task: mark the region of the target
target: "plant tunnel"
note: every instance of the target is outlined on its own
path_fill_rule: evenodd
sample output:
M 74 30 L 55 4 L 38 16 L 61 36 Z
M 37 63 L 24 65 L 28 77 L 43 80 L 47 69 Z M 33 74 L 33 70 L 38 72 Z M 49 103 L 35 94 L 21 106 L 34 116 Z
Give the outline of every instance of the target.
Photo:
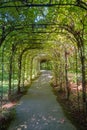
M 10 0 L 1 0 L 0 3 L 0 108 L 9 101 L 9 97 L 15 94 L 15 93 L 20 94 L 24 90 L 26 86 L 32 82 L 32 80 L 40 74 L 40 70 L 43 69 L 50 70 L 52 73 L 52 82 L 58 90 L 64 91 L 65 95 L 64 95 L 67 100 L 75 100 L 77 104 L 78 110 L 83 110 L 87 119 L 87 60 L 87 0 L 14 0 L 16 1 Z M 71 87 L 73 83 L 74 87 Z

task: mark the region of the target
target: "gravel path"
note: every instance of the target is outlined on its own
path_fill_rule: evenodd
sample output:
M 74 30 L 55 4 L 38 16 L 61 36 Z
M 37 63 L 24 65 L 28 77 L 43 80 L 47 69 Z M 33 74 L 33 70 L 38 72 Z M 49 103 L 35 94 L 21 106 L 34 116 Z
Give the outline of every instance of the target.
M 61 107 L 56 100 L 56 97 L 53 93 L 49 84 L 49 81 L 51 76 L 49 72 L 43 71 L 41 76 L 36 80 L 32 83 L 31 88 L 30 88 L 25 96 L 23 96 L 19 102 L 19 103 L 16 107 L 17 115 L 16 119 L 12 122 L 8 130 L 76 130 L 76 129 L 65 116 L 63 112 Z

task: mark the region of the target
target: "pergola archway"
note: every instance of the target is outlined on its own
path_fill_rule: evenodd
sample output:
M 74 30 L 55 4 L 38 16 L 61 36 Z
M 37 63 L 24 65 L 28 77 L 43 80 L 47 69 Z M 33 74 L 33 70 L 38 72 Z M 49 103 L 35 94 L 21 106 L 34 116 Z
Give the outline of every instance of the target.
M 74 73 L 73 80 L 77 83 L 77 87 L 76 92 L 77 92 L 76 101 L 78 98 L 78 108 L 80 104 L 83 109 L 87 114 L 87 95 L 86 91 L 87 91 L 86 85 L 87 79 L 87 70 L 86 66 L 87 62 L 86 58 L 87 56 L 87 24 L 87 1 L 85 0 L 57 0 L 19 0 L 14 1 L 10 0 L 5 1 L 1 0 L 0 5 L 0 64 L 0 104 L 1 108 L 4 102 L 8 100 L 8 95 L 10 95 L 16 91 L 20 93 L 25 86 L 25 81 L 31 82 L 33 77 L 35 77 L 39 74 L 40 70 L 40 63 L 42 62 L 51 60 L 55 86 L 59 85 L 60 86 L 64 86 L 67 99 L 69 100 L 70 98 L 69 80 L 68 75 L 70 73 Z M 81 98 L 79 95 L 79 90 L 78 79 L 79 75 L 81 78 Z M 80 103 L 80 98 L 82 102 Z

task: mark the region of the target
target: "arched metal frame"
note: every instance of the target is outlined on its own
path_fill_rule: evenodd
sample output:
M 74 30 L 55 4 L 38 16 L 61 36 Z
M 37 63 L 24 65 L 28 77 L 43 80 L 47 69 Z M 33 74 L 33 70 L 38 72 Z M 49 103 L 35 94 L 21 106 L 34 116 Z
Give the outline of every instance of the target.
M 7 5 L 8 6 L 4 5 L 4 2 L 2 2 L 0 8 L 4 8 L 13 7 L 11 8 L 17 7 L 15 8 L 21 7 L 19 8 L 24 7 L 28 7 L 26 8 L 33 7 L 45 7 L 60 6 L 77 6 L 82 8 L 86 10 L 87 10 L 87 4 L 85 2 L 78 0 L 76 0 L 76 2 L 72 4 L 72 3 L 67 4 L 69 3 L 62 4 L 64 3 L 60 4 L 62 3 L 55 3 L 51 1 L 48 1 L 48 3 L 34 3 L 34 2 L 33 0 L 30 4 L 29 1 L 27 4 L 26 2 L 21 5 L 16 6 L 14 5 L 11 6 Z M 82 81 L 83 97 L 83 107 L 87 108 L 86 97 L 86 86 L 85 77 L 86 79 L 85 74 L 85 60 L 84 47 L 84 43 L 81 44 L 80 42 L 81 48 L 78 47 L 80 52 L 81 63 L 82 67 L 81 65 L 82 73 L 81 71 L 82 75 Z M 3 57 L 4 51 L 4 47 L 2 47 L 1 56 L 1 64 L 2 62 L 1 69 L 1 75 L 0 90 L 1 105 L 2 107 L 3 93 L 3 80 L 4 76 L 2 75 L 6 74 L 4 72 L 4 55 Z M 15 73 L 12 69 L 12 64 L 10 64 L 11 66 L 10 66 L 9 77 L 9 96 L 11 93 L 12 86 L 13 86 L 13 89 L 14 87 L 14 83 L 13 81 L 13 85 L 12 84 L 12 78 L 13 80 L 14 81 L 14 73 Z M 19 70 L 18 71 L 18 90 L 20 93 L 20 88 L 21 80 L 20 82 L 21 78 L 20 80 L 21 76 L 21 65 L 22 59 L 19 53 L 18 58 L 19 56 L 18 66 Z M 76 35 L 75 32 L 74 33 L 72 29 L 71 31 L 69 27 L 61 27 L 70 33 L 73 34 L 73 35 L 75 38 L 78 45 L 80 40 L 81 42 L 81 39 L 78 40 L 78 38 L 74 36 Z M 35 33 L 43 33 L 43 32 L 43 31 L 41 32 L 32 32 Z M 13 55 L 12 57 L 9 57 L 13 60 L 10 60 L 14 62 L 13 59 Z M 33 24 L 31 26 L 33 30 L 34 25 L 33 27 Z M 48 33 L 49 32 L 45 32 L 44 33 Z M 13 50 L 12 53 L 14 52 Z M 8 5 L 8 2 L 7 3 Z
M 18 75 L 18 93 L 20 93 L 20 88 L 21 88 L 21 72 L 22 70 L 21 69 L 22 69 L 22 58 L 25 52 L 26 53 L 28 51 L 32 49 L 36 49 L 36 48 L 33 48 L 33 47 L 31 48 L 31 47 L 26 47 L 21 53 L 19 57 L 19 60 L 18 60 L 18 67 L 20 68 L 18 70 L 20 71 L 18 73 L 19 75 Z M 32 75 L 31 75 L 30 81 L 32 79 Z M 31 60 L 31 65 L 33 60 Z M 26 59 L 26 58 L 25 58 Z M 33 58 L 32 59 L 33 59 Z M 26 61 L 26 60 L 25 60 Z M 26 69 L 25 69 L 26 70 Z M 32 73 L 31 73 L 32 74 Z M 27 77 L 28 78 L 28 77 Z M 24 82 L 24 81 L 23 82 Z
M 0 58 L 1 62 L 1 66 L 0 67 L 1 67 L 0 72 L 0 107 L 8 101 L 8 95 L 9 81 L 8 82 L 9 74 L 8 69 L 9 63 L 9 59 L 8 55 L 5 55 L 7 44 L 4 43 L 2 47 L 0 49 L 1 53 L 0 54 L 1 54 Z M 11 53 L 9 51 L 8 49 L 8 53 Z

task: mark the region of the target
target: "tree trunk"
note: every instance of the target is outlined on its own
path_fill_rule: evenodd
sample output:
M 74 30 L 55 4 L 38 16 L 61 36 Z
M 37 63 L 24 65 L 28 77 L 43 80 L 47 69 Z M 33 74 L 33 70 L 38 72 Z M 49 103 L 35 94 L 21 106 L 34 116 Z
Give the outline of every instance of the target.
M 10 63 L 9 74 L 9 93 L 8 93 L 10 97 L 11 91 L 11 84 L 12 72 L 12 57 L 13 57 L 12 55 L 10 59 Z
M 80 111 L 80 101 L 79 103 L 80 99 L 78 87 L 78 61 L 77 50 L 75 48 L 75 52 L 76 62 L 76 76 L 77 88 L 77 96 L 78 108 L 79 113 Z
M 19 69 L 18 74 L 18 93 L 20 93 L 20 88 L 21 76 L 21 62 L 22 56 L 19 57 L 18 66 Z
M 12 88 L 11 84 L 12 74 L 12 66 L 13 58 L 15 50 L 15 45 L 13 43 L 12 48 L 12 50 L 10 59 L 9 72 L 9 89 L 8 96 L 10 96 L 11 92 L 11 88 Z
M 82 86 L 83 94 L 82 92 L 83 96 L 82 94 L 83 98 L 83 101 L 85 104 L 86 100 L 86 85 L 85 72 L 85 57 L 83 55 L 81 58 L 82 69 L 81 67 L 82 75 Z
M 32 65 L 33 59 L 31 59 L 30 66 L 30 83 L 32 80 Z
M 68 101 L 70 96 L 70 91 L 68 81 L 68 75 L 67 66 L 68 68 L 67 61 L 67 51 L 65 51 L 65 73 L 66 85 L 66 97 Z
M 85 56 L 84 43 L 81 38 L 81 46 L 79 50 L 80 50 L 80 55 L 81 65 L 82 79 L 82 94 L 83 106 L 83 110 L 84 114 L 87 113 L 86 106 L 87 108 L 86 103 L 86 81 L 85 68 Z

